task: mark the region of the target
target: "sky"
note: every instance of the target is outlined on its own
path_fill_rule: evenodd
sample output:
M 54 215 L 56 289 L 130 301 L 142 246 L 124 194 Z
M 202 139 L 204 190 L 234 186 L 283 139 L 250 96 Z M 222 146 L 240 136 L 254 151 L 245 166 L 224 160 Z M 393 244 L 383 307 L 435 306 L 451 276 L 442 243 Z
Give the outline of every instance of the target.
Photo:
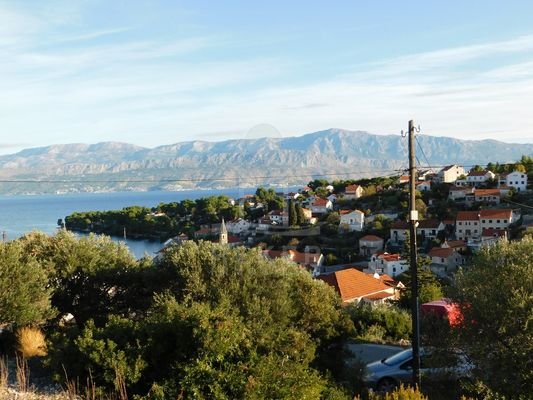
M 0 0 L 0 154 L 13 153 L 24 148 L 66 143 L 126 142 L 149 147 L 191 140 L 215 141 L 263 136 L 296 136 L 330 128 L 361 130 L 377 134 L 399 134 L 413 118 L 423 134 L 476 140 L 492 138 L 508 142 L 533 143 L 533 1 L 451 1 L 284 1 L 252 2 L 248 1 L 78 0 L 29 0 L 17 2 Z

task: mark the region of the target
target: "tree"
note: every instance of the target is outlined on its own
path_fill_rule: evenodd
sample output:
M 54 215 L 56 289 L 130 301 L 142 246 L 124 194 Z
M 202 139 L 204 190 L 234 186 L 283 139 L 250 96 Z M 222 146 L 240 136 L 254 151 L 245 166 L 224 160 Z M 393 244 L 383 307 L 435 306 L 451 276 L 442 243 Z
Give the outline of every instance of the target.
M 429 267 L 431 261 L 430 257 L 417 255 L 417 262 L 418 295 L 420 304 L 442 298 L 443 296 L 442 286 Z M 409 270 L 399 275 L 398 279 L 405 285 L 405 289 L 403 289 L 399 302 L 399 304 L 402 308 L 409 309 L 412 303 L 412 298 L 411 271 Z M 410 266 L 411 259 L 410 254 L 410 240 L 409 235 L 407 235 L 402 256 L 407 260 L 407 264 Z
M 23 245 L 19 240 L 6 243 L 0 243 L 0 326 L 5 324 L 24 325 L 32 323 L 37 325 L 53 315 L 50 300 L 51 290 L 48 286 L 48 277 L 46 271 L 38 262 L 34 256 L 26 253 Z
M 501 241 L 490 247 L 484 247 L 475 255 L 472 266 L 459 272 L 456 277 L 456 287 L 452 295 L 453 299 L 460 305 L 464 322 L 457 332 L 460 343 L 473 361 L 480 378 L 492 390 L 512 398 L 517 398 L 521 395 L 533 393 L 533 306 L 533 239 L 525 238 L 518 242 L 509 242 Z
M 294 205 L 294 200 L 292 200 L 290 201 L 289 212 L 289 225 L 292 226 L 298 225 L 298 217 L 295 204 Z
M 303 209 L 300 203 L 299 202 L 296 206 L 297 224 L 298 225 L 303 225 L 306 221 Z

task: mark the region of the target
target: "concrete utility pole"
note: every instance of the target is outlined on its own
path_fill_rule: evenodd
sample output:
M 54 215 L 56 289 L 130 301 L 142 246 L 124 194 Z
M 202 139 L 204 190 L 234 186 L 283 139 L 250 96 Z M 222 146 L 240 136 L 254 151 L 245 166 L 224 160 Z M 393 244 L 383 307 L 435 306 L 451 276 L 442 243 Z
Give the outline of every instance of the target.
M 415 151 L 415 138 L 414 134 L 415 130 L 413 120 L 410 120 L 408 125 L 409 157 L 409 168 L 410 184 L 409 188 L 410 202 L 410 213 L 409 217 L 410 227 L 410 260 L 411 282 L 412 306 L 412 340 L 413 362 L 413 383 L 421 388 L 420 363 L 420 343 L 419 320 L 418 280 L 417 267 L 417 238 L 416 229 L 418 225 L 418 213 L 416 209 L 416 193 L 415 195 L 417 177 L 416 174 Z

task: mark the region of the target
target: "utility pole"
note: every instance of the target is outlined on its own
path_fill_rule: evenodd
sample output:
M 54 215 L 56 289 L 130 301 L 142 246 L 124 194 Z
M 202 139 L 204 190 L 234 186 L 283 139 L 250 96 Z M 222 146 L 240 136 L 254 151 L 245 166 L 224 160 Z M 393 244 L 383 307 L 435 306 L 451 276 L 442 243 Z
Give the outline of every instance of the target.
M 417 234 L 416 229 L 418 225 L 418 213 L 416 209 L 416 182 L 415 143 L 415 130 L 413 120 L 410 120 L 408 124 L 409 160 L 409 169 L 410 183 L 409 187 L 410 203 L 409 224 L 410 222 L 410 261 L 411 279 L 412 307 L 412 340 L 413 362 L 413 383 L 421 388 L 420 363 L 420 340 L 419 317 L 418 281 L 417 266 Z

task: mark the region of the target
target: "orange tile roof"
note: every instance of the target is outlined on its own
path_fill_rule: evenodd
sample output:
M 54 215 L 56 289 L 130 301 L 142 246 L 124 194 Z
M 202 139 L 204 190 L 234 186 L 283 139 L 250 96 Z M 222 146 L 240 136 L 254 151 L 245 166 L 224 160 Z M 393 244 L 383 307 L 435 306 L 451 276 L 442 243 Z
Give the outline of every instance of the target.
M 463 240 L 451 240 L 446 242 L 447 243 L 449 247 L 454 248 L 461 247 L 465 247 L 466 245 L 465 241 Z
M 381 292 L 370 295 L 362 297 L 367 300 L 373 301 L 385 299 L 394 297 L 394 294 L 386 292 Z
M 351 185 L 346 186 L 345 191 L 345 193 L 355 193 L 360 186 L 360 185 L 353 184 Z
M 377 294 L 381 292 L 385 292 L 391 288 L 381 281 L 381 280 L 352 268 L 348 269 L 342 270 L 326 275 L 319 276 L 318 279 L 322 280 L 334 288 L 340 295 L 343 302 L 347 302 L 356 299 Z M 393 294 L 386 293 L 390 296 Z

